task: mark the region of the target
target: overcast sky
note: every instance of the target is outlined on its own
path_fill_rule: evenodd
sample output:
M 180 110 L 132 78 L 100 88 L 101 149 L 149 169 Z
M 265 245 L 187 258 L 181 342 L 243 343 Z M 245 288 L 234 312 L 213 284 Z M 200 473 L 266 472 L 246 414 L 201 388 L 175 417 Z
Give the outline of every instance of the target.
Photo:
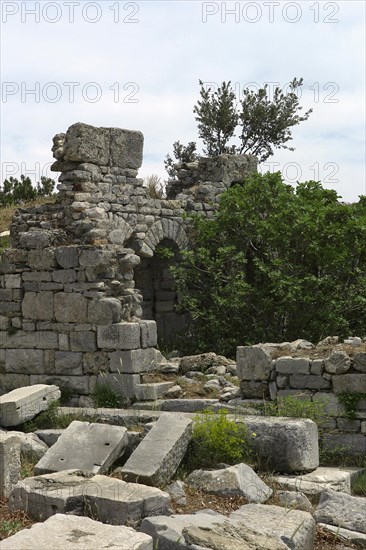
M 314 108 L 309 120 L 294 128 L 292 144 L 296 151 L 279 150 L 260 170 L 281 170 L 288 183 L 313 179 L 322 181 L 325 187 L 336 189 L 345 201 L 355 201 L 360 194 L 366 194 L 365 173 L 365 3 L 361 1 L 297 1 L 206 2 L 196 1 L 106 1 L 10 2 L 1 0 L 2 97 L 1 102 L 1 183 L 7 176 L 25 173 L 35 180 L 46 174 L 52 159 L 52 137 L 76 122 L 141 130 L 145 137 L 143 166 L 140 170 L 140 177 L 155 173 L 165 179 L 163 160 L 175 141 L 197 141 L 197 127 L 192 110 L 199 96 L 198 79 L 214 85 L 230 79 L 239 96 L 244 87 L 276 83 L 284 88 L 295 76 L 304 78 L 301 102 L 305 109 Z

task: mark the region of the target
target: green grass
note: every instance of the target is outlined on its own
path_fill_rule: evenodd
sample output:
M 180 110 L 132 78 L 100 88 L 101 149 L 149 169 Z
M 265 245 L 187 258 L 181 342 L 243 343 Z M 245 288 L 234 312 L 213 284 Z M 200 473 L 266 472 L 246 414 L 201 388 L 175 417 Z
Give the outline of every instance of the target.
M 60 414 L 60 401 L 55 401 L 50 404 L 47 410 L 41 412 L 36 417 L 20 426 L 19 430 L 28 433 L 33 432 L 39 429 L 63 429 L 68 427 L 71 422 L 75 420 L 84 421 L 95 422 L 98 417 L 84 414 L 82 412 L 78 414 L 74 413 L 70 414 Z
M 352 494 L 357 496 L 366 497 L 366 470 L 365 472 L 358 476 L 352 483 L 352 488 L 351 486 Z

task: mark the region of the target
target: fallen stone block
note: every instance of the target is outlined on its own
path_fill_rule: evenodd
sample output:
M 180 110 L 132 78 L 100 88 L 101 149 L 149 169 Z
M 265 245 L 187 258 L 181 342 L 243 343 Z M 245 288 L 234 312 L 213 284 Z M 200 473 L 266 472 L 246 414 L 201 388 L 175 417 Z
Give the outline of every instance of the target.
M 55 443 L 40 460 L 35 467 L 33 472 L 37 475 L 71 469 L 81 469 L 95 474 L 105 472 L 122 453 L 128 441 L 127 431 L 124 427 L 87 422 L 73 421 L 63 432 Z
M 56 513 L 90 516 L 104 523 L 135 526 L 139 525 L 143 518 L 160 514 L 167 514 L 170 500 L 169 495 L 159 489 L 135 483 L 128 483 L 118 479 L 102 475 L 95 475 L 77 470 L 68 470 L 61 472 L 28 478 L 19 482 L 12 491 L 9 498 L 9 507 L 10 511 L 22 510 L 32 519 L 36 521 L 43 521 Z
M 293 509 L 289 510 L 273 505 L 249 504 L 243 506 L 230 514 L 230 521 L 243 523 L 250 526 L 251 529 L 262 534 L 267 534 L 278 537 L 292 550 L 312 550 L 314 545 L 316 523 L 310 513 Z
M 34 432 L 40 440 L 44 442 L 49 447 L 50 447 L 55 444 L 61 434 L 63 433 L 64 429 L 43 429 L 41 430 L 37 430 Z
M 312 420 L 306 419 L 298 419 L 275 417 L 245 416 L 244 421 L 250 433 L 256 433 L 255 437 L 251 437 L 251 444 L 255 453 L 264 462 L 266 466 L 277 472 L 285 473 L 289 473 L 309 471 L 313 470 L 319 466 L 318 432 L 317 426 Z
M 227 522 L 207 528 L 207 527 L 190 526 L 183 529 L 183 535 L 186 542 L 190 545 L 194 545 L 193 548 L 198 548 L 203 549 L 207 547 L 213 550 L 281 550 L 288 549 L 288 546 L 282 542 L 275 536 L 267 534 L 261 534 L 253 530 L 248 526 L 239 523 L 234 525 L 227 521 Z M 187 546 L 187 548 L 192 548 L 192 546 Z
M 191 486 L 198 489 L 221 496 L 243 496 L 247 498 L 249 502 L 262 503 L 269 499 L 273 492 L 248 465 L 242 463 L 230 467 L 217 470 L 195 470 L 186 478 L 186 483 Z
M 50 403 L 59 399 L 61 395 L 59 388 L 53 385 L 36 384 L 32 386 L 19 388 L 12 391 L 0 397 L 0 425 L 6 427 L 16 426 L 34 418 L 35 416 L 49 407 Z
M 25 433 L 17 431 L 12 431 L 8 433 L 18 437 L 20 441 L 20 445 L 21 455 L 30 461 L 37 459 L 41 459 L 48 450 L 48 446 L 33 433 Z
M 354 496 L 326 489 L 321 493 L 319 503 L 314 515 L 317 522 L 325 523 L 366 534 L 366 498 Z
M 188 444 L 191 438 L 193 421 L 185 416 L 176 414 L 163 413 L 153 427 L 132 454 L 124 466 L 120 470 L 124 480 L 140 482 L 149 485 L 164 486 L 170 479 L 175 472 L 186 452 Z
M 337 536 L 340 540 L 348 542 L 354 544 L 359 548 L 366 548 L 366 535 L 357 531 L 353 531 L 329 524 L 319 523 L 318 526 L 327 531 Z
M 151 537 L 142 533 L 138 533 L 132 528 L 123 526 L 107 525 L 86 517 L 82 517 L 71 515 L 56 514 L 43 523 L 37 523 L 29 529 L 25 529 L 2 541 L 1 546 L 2 550 L 29 550 L 37 548 L 37 550 L 67 550 L 104 549 L 117 548 L 121 550 L 153 550 L 153 543 Z
M 300 510 L 312 513 L 313 508 L 311 503 L 304 493 L 292 491 L 279 491 L 275 494 L 279 500 L 280 505 L 286 508 Z
M 281 488 L 296 491 L 300 491 L 309 496 L 319 495 L 325 489 L 331 489 L 334 491 L 350 494 L 351 490 L 351 484 L 352 480 L 362 473 L 363 469 L 357 468 L 353 468 L 319 467 L 312 472 L 297 476 L 273 476 L 273 481 L 277 483 Z
M 11 434 L 1 432 L 0 435 L 0 498 L 8 498 L 10 493 L 19 480 L 21 463 L 20 462 L 20 442 L 19 438 Z

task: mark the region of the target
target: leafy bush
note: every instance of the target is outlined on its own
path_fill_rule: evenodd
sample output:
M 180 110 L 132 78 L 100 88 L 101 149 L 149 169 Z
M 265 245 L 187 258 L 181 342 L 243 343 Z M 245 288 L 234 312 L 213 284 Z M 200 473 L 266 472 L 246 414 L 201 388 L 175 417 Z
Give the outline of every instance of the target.
M 16 178 L 11 177 L 5 180 L 4 181 L 2 189 L 0 187 L 0 206 L 4 207 L 5 206 L 17 205 L 23 203 L 35 201 L 37 199 L 43 197 L 51 197 L 53 194 L 55 183 L 53 179 L 42 176 L 40 182 L 33 186 L 30 178 L 23 175 L 21 175 L 19 180 Z
M 361 197 L 357 204 L 339 203 L 336 191 L 323 189 L 320 183 L 312 181 L 298 184 L 296 190 L 283 182 L 279 173 L 253 174 L 241 185 L 235 185 L 222 195 L 215 219 L 207 219 L 197 215 L 192 217 L 190 250 L 183 252 L 181 263 L 172 268 L 180 301 L 180 309 L 189 314 L 190 324 L 186 340 L 188 349 L 183 351 L 193 354 L 210 350 L 234 358 L 237 345 L 248 345 L 263 341 L 289 341 L 299 338 L 317 341 L 332 333 L 341 336 L 366 333 L 366 197 Z
M 199 468 L 215 468 L 219 463 L 234 464 L 249 460 L 251 455 L 249 444 L 249 437 L 247 427 L 242 423 L 238 423 L 227 418 L 227 411 L 223 409 L 215 413 L 209 410 L 206 410 L 196 415 L 194 419 L 194 423 L 193 436 L 187 451 L 187 468 L 191 470 Z

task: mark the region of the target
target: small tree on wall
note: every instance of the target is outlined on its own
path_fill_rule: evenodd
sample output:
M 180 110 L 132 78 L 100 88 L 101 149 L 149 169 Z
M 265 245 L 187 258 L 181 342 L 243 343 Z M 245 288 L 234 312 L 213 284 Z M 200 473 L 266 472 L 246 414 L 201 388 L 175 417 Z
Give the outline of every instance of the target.
M 287 144 L 292 138 L 291 130 L 295 126 L 309 118 L 312 109 L 307 110 L 301 117 L 300 112 L 302 108 L 299 103 L 298 92 L 303 84 L 303 79 L 293 78 L 286 93 L 276 86 L 272 100 L 267 85 L 255 92 L 246 87 L 243 92 L 243 97 L 238 103 L 230 82 L 223 82 L 217 90 L 207 89 L 200 79 L 200 98 L 194 108 L 195 118 L 198 123 L 198 134 L 204 145 L 203 153 L 208 156 L 214 156 L 225 153 L 230 154 L 252 154 L 258 157 L 259 162 L 263 162 L 274 153 L 274 149 L 284 148 L 293 151 Z M 168 174 L 173 179 L 176 175 L 174 162 L 185 163 L 195 160 L 197 155 L 195 142 L 190 142 L 186 147 L 178 141 L 173 144 L 173 152 L 175 162 L 169 154 L 166 158 L 165 164 Z M 237 138 L 237 143 L 229 144 L 232 138 Z

